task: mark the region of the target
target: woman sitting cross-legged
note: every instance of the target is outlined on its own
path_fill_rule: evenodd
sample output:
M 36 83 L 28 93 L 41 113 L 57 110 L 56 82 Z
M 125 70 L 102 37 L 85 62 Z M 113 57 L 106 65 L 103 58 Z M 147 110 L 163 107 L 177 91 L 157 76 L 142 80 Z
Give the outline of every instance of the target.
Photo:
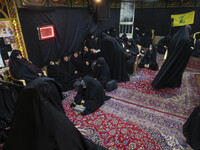
M 62 85 L 62 90 L 63 92 L 68 91 L 73 89 L 73 84 L 75 81 L 73 77 L 68 73 L 63 70 L 59 65 L 55 64 L 55 62 L 51 60 L 49 60 L 48 63 L 47 67 L 47 71 L 48 77 L 55 79 L 56 81 Z
M 94 112 L 101 107 L 104 103 L 104 101 L 110 99 L 110 97 L 106 96 L 105 95 L 104 89 L 101 84 L 98 80 L 96 80 L 90 76 L 85 76 L 81 82 L 81 86 L 80 84 L 77 94 L 74 98 L 74 102 L 69 106 L 74 107 L 78 104 L 79 105 L 81 105 L 82 104 L 85 108 L 83 112 L 83 115 L 86 115 L 90 113 Z
M 21 52 L 18 50 L 13 50 L 11 54 L 9 62 L 11 75 L 15 78 L 18 79 L 23 79 L 28 83 L 34 79 L 39 78 L 37 77 L 43 76 L 43 74 L 42 70 L 27 60 L 28 59 L 23 58 Z
M 144 68 L 150 69 L 153 70 L 158 70 L 158 65 L 156 61 L 156 56 L 157 54 L 155 46 L 151 45 L 150 46 L 148 50 L 145 54 L 143 58 L 141 60 L 139 64 L 139 67 Z

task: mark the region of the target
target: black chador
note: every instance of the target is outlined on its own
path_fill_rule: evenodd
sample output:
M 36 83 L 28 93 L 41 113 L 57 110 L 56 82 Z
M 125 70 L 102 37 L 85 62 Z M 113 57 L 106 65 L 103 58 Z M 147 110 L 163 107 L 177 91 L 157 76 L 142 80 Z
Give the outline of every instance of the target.
M 29 82 L 34 79 L 39 78 L 37 77 L 42 76 L 42 70 L 39 68 L 35 66 L 35 65 L 28 61 L 24 58 L 22 56 L 21 52 L 18 50 L 13 50 L 10 57 L 10 70 L 13 77 L 19 79 L 23 79 L 27 82 Z
M 79 75 L 83 77 L 83 76 L 87 75 L 91 75 L 92 74 L 92 70 L 91 67 L 90 62 L 80 56 L 78 52 L 74 52 L 72 56 L 71 57 L 71 61 L 75 68 L 78 72 Z
M 98 49 L 98 45 L 97 41 L 96 41 L 93 33 L 89 33 L 88 36 L 88 37 L 85 42 L 85 44 L 89 50 L 92 49 Z
M 139 54 L 139 51 L 137 46 L 134 40 L 133 39 L 129 39 L 127 43 L 127 46 L 124 51 L 124 54 L 126 58 L 127 62 L 127 70 L 129 74 L 132 74 L 134 69 L 134 65 L 136 58 L 137 54 Z
M 140 43 L 143 48 L 148 48 L 152 42 L 152 32 L 150 27 L 148 25 L 145 30 L 145 32 L 142 36 L 140 40 Z
M 182 27 L 172 38 L 170 43 L 168 51 L 168 55 L 162 67 L 155 78 L 152 83 L 153 88 L 172 88 L 179 87 L 181 86 L 183 73 L 188 63 L 189 59 L 191 55 L 190 44 L 190 33 L 191 27 L 187 25 L 187 26 Z
M 148 50 L 145 54 L 143 58 L 141 60 L 139 64 L 139 67 L 144 68 L 150 69 L 153 70 L 158 70 L 158 65 L 156 61 L 156 58 L 157 54 L 156 49 L 154 45 L 150 45 L 149 49 Z
M 94 67 L 94 72 L 93 70 L 94 74 L 94 78 L 98 80 L 102 85 L 104 88 L 106 84 L 106 83 L 111 80 L 110 74 L 110 70 L 106 62 L 103 57 L 99 57 L 101 58 L 98 58 Z
M 16 105 L 18 100 L 18 96 L 23 87 L 24 86 L 18 86 L 14 84 L 5 82 L 1 81 L 3 82 L 0 82 L 0 144 L 4 143 L 7 140 L 9 131 L 11 126 L 11 122 Z
M 200 127 L 199 129 L 200 125 L 200 106 L 199 106 L 195 108 L 192 113 L 187 120 L 183 126 L 183 134 L 186 138 L 188 144 L 195 150 L 199 150 L 200 148 Z
M 48 77 L 55 79 L 55 81 L 56 81 L 62 85 L 62 91 L 68 91 L 73 89 L 73 84 L 75 81 L 73 77 L 74 76 L 72 76 L 61 68 L 59 65 L 55 64 L 55 62 L 50 60 L 49 59 L 47 67 L 47 71 Z
M 59 65 L 63 71 L 64 71 L 70 74 L 70 75 L 72 79 L 73 80 L 75 80 L 78 76 L 79 78 L 79 73 L 75 68 L 74 66 L 71 62 L 71 60 L 69 60 L 69 57 L 65 55 L 64 54 L 61 58 L 61 60 L 59 64 Z
M 169 45 L 171 37 L 169 36 L 170 35 L 166 36 L 159 40 L 157 47 L 157 52 L 161 54 L 165 54 L 165 52 Z
M 66 149 L 75 150 L 94 150 L 103 149 L 92 142 L 87 140 L 79 131 L 74 125 L 66 116 L 65 112 L 62 105 L 62 94 L 60 86 L 52 79 L 43 77 L 33 80 L 22 92 L 19 99 L 13 118 L 13 125 L 10 132 L 8 139 L 3 148 L 3 150 L 14 150 L 12 149 L 21 150 L 68 150 Z
M 84 104 L 84 105 L 86 108 L 83 113 L 85 115 L 86 115 L 95 111 L 101 107 L 104 103 L 104 101 L 109 99 L 110 97 L 105 96 L 104 88 L 98 80 L 96 80 L 90 76 L 85 76 L 81 82 L 81 84 L 78 90 L 77 94 L 74 98 L 75 103 L 78 104 Z
M 200 35 L 199 33 L 196 37 L 196 42 L 194 47 L 194 51 L 192 52 L 192 56 L 196 57 L 200 57 Z
M 109 36 L 106 36 L 103 40 L 101 44 L 101 47 L 102 55 L 107 63 L 109 67 L 111 75 L 111 78 L 117 80 L 118 82 L 129 81 L 128 75 L 127 72 L 127 65 L 123 50 L 123 47 L 113 38 Z
M 85 55 L 91 60 L 96 60 L 99 56 L 100 58 L 101 53 L 100 55 L 100 51 L 96 51 L 98 50 L 98 43 L 95 38 L 93 33 L 89 33 L 88 36 L 87 40 L 86 38 L 85 45 L 83 51 L 83 53 L 84 51 L 83 56 Z M 85 49 L 88 48 L 88 50 Z

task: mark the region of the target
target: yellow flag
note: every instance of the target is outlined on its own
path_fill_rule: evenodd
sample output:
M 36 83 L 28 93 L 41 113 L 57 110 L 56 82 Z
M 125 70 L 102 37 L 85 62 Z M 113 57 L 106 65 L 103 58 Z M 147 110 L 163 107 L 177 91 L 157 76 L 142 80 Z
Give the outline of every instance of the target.
M 190 12 L 182 14 L 171 15 L 171 19 L 172 17 L 174 21 L 173 20 L 173 25 L 174 27 L 178 26 L 182 26 L 190 24 L 193 24 L 194 22 L 195 11 L 191 11 L 193 12 Z

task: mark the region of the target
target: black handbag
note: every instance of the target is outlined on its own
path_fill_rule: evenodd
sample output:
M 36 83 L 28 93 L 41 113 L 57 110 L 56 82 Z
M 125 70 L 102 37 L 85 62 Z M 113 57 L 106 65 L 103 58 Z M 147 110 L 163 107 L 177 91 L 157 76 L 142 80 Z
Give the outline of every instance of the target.
M 117 84 L 115 80 L 110 80 L 112 81 L 107 82 L 105 86 L 106 91 L 108 91 L 109 92 L 114 90 L 117 89 Z

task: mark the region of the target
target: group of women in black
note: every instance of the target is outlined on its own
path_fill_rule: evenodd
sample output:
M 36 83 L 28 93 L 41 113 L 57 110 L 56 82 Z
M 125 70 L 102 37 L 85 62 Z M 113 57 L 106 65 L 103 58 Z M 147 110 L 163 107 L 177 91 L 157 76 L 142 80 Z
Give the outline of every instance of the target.
M 28 149 L 39 150 L 48 149 L 52 150 L 59 149 L 59 150 L 66 149 L 105 149 L 105 148 L 95 144 L 91 141 L 85 139 L 79 131 L 70 121 L 65 115 L 62 105 L 62 91 L 67 91 L 73 89 L 73 84 L 77 79 L 81 79 L 77 94 L 74 98 L 75 104 L 83 104 L 86 108 L 83 113 L 86 115 L 95 111 L 104 104 L 104 102 L 111 97 L 106 96 L 104 90 L 106 84 L 113 79 L 122 82 L 129 80 L 128 74 L 133 74 L 133 68 L 137 55 L 140 53 L 137 44 L 139 44 L 147 50 L 142 59 L 140 60 L 139 67 L 150 68 L 148 69 L 157 70 L 158 66 L 156 62 L 156 49 L 154 45 L 152 45 L 152 35 L 147 27 L 146 32 L 138 40 L 128 39 L 125 34 L 120 38 L 116 36 L 114 28 L 110 31 L 113 33 L 109 35 L 105 33 L 100 34 L 98 41 L 96 41 L 93 34 L 89 34 L 81 50 L 82 51 L 76 51 L 70 56 L 63 55 L 58 65 L 54 60 L 49 59 L 47 67 L 47 73 L 50 78 L 44 77 L 42 70 L 26 60 L 18 50 L 14 50 L 10 57 L 10 71 L 14 78 L 27 80 L 28 86 L 22 90 L 15 111 L 9 137 L 3 149 L 7 150 L 18 149 L 24 150 Z M 191 54 L 191 53 L 188 41 L 190 28 L 189 26 L 185 26 L 176 33 L 172 38 L 168 48 L 169 54 L 165 62 L 152 83 L 153 88 L 163 88 L 168 87 L 172 88 L 181 86 L 182 75 Z M 180 57 L 180 52 L 185 54 Z

